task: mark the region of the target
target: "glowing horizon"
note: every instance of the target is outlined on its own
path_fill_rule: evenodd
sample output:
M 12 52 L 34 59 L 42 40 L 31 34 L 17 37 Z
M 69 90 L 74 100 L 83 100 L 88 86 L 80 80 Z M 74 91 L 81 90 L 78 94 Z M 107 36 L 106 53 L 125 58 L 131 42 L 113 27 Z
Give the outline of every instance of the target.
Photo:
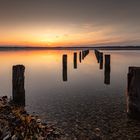
M 67 28 L 57 30 L 59 29 L 37 29 L 35 26 L 35 29 L 30 29 L 25 27 L 25 30 L 22 26 L 22 29 L 21 27 L 14 31 L 14 34 L 12 34 L 12 31 L 6 34 L 3 34 L 3 36 L 0 36 L 0 45 L 4 45 L 4 46 L 8 45 L 12 46 L 16 45 L 17 46 L 44 46 L 48 47 L 59 46 L 83 46 L 104 45 L 108 45 L 108 44 L 112 45 L 117 43 L 119 44 L 123 44 L 124 41 L 135 39 L 135 41 L 138 37 L 137 33 L 135 36 L 137 36 L 135 38 L 131 38 L 131 36 L 124 34 L 124 33 L 118 36 L 119 35 L 115 35 L 111 34 L 114 32 L 118 32 L 119 28 L 111 26 L 100 27 L 98 30 L 97 26 L 95 29 L 94 25 L 90 25 L 86 24 L 78 27 L 73 27 L 66 29 Z

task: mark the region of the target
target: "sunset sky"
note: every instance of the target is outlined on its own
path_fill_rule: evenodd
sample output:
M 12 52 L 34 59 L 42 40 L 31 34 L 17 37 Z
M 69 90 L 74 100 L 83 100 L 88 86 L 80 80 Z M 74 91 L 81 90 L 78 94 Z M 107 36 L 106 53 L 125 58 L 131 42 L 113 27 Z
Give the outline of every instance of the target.
M 0 46 L 51 46 L 49 47 L 58 46 L 93 46 L 116 45 L 140 45 L 140 0 L 0 0 Z

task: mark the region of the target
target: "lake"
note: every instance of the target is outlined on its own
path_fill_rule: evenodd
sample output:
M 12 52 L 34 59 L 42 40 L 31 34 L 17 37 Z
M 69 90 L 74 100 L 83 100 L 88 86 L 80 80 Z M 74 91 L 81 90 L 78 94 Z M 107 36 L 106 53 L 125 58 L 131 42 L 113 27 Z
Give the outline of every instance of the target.
M 27 111 L 32 114 L 38 114 L 44 121 L 48 123 L 52 122 L 59 127 L 72 139 L 81 135 L 81 137 L 89 137 L 93 132 L 95 128 L 100 128 L 102 133 L 106 139 L 117 139 L 120 137 L 125 139 L 130 138 L 140 138 L 139 134 L 140 132 L 140 124 L 136 121 L 128 119 L 126 113 L 126 98 L 127 80 L 128 66 L 140 66 L 140 51 L 103 51 L 103 64 L 98 63 L 94 50 L 90 50 L 88 55 L 80 62 L 79 57 L 79 50 L 35 50 L 31 51 L 0 51 L 0 66 L 1 64 L 0 73 L 0 96 L 5 95 L 12 96 L 12 65 L 23 64 L 25 67 L 25 105 Z M 110 55 L 110 63 L 109 70 L 105 70 L 105 55 Z M 64 54 L 68 55 L 67 56 L 67 69 L 63 69 L 62 63 Z M 74 52 L 77 52 L 77 64 L 74 64 Z

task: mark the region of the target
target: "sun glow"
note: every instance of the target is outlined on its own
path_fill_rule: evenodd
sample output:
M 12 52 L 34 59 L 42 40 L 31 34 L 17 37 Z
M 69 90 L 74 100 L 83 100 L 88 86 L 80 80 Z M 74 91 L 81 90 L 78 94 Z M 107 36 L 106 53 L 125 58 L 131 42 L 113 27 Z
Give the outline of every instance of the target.
M 37 46 L 44 47 L 67 46 L 82 46 L 80 45 L 86 46 L 102 44 L 107 44 L 121 41 L 125 40 L 125 36 L 124 35 L 120 36 L 113 35 L 112 33 L 117 32 L 117 28 L 115 28 L 111 26 L 106 26 L 101 28 L 97 27 L 96 28 L 92 25 L 91 25 L 85 24 L 87 25 L 80 25 L 77 27 L 67 27 L 69 28 L 64 27 L 58 28 L 60 27 L 54 28 L 50 27 L 46 28 L 29 27 L 19 28 L 15 29 L 15 31 L 11 30 L 8 30 L 6 34 L 2 29 L 2 33 L 0 35 L 0 45 L 23 46 Z M 128 39 L 128 34 L 127 37 Z

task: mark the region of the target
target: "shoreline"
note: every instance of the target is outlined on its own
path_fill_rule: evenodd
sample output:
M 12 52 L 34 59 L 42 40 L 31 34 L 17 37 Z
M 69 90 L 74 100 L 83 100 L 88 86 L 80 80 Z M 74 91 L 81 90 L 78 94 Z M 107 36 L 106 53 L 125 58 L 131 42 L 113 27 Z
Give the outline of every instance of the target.
M 0 97 L 0 139 L 3 140 L 71 140 L 71 137 L 67 136 L 67 134 L 64 134 L 64 130 L 62 133 L 62 130 L 53 124 L 51 123 L 52 124 L 43 123 L 39 116 L 31 115 L 27 113 L 24 107 L 25 106 L 18 106 L 14 104 L 11 100 L 9 100 L 7 96 L 4 96 Z M 92 140 L 103 140 L 103 137 L 99 128 L 95 128 L 92 136 L 91 137 Z M 83 137 L 80 137 L 84 140 L 86 140 L 82 138 Z M 86 139 L 89 140 L 91 139 Z
M 27 113 L 23 106 L 16 106 L 9 100 L 7 96 L 2 96 L 4 97 L 0 97 L 0 139 L 5 140 L 10 140 L 8 139 L 15 140 L 21 139 L 26 140 L 45 140 L 50 139 L 57 140 L 61 140 L 62 135 L 61 130 L 57 128 L 52 124 L 50 124 L 42 123 L 41 118 L 40 120 L 39 116 L 34 116 Z

